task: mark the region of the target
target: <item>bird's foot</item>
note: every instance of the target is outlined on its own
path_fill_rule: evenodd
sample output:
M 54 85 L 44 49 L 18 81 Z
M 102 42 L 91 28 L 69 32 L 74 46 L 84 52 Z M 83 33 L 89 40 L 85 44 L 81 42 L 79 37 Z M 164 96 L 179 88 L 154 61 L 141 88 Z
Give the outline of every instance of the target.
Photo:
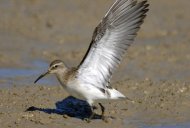
M 106 116 L 102 116 L 101 120 L 102 119 L 105 123 L 108 123 L 108 117 Z
M 84 122 L 85 120 L 88 124 L 89 122 L 90 124 L 91 120 L 90 118 L 84 118 Z

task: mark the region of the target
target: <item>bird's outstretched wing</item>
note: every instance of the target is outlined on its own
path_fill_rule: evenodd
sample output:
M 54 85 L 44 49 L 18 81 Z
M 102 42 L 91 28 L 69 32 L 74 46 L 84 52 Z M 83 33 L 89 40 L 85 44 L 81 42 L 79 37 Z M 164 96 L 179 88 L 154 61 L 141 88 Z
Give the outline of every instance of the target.
M 87 52 L 85 56 L 79 66 L 78 74 L 78 78 L 81 82 L 95 86 L 99 88 L 104 88 L 109 86 L 109 81 L 115 68 L 117 67 L 121 60 L 125 52 L 134 40 L 139 29 L 146 15 L 147 9 L 149 5 L 147 4 L 147 0 L 144 0 L 138 3 L 137 0 L 117 0 L 111 7 L 94 31 L 91 43 Z

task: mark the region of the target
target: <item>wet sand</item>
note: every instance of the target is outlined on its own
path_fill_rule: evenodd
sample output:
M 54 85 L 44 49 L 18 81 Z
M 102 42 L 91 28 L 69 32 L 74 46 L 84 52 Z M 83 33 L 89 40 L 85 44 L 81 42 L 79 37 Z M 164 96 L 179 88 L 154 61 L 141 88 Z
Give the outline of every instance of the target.
M 89 106 L 80 101 L 68 103 L 71 98 L 68 98 L 69 94 L 59 86 L 54 77 L 50 76 L 44 79 L 36 85 L 32 84 L 38 75 L 46 70 L 50 61 L 57 59 L 63 59 L 68 65 L 75 66 L 80 62 L 88 47 L 93 30 L 105 13 L 106 11 L 113 2 L 113 0 L 98 0 L 94 1 L 82 0 L 59 1 L 43 0 L 39 1 L 35 0 L 28 0 L 10 1 L 2 0 L 0 3 L 0 93 L 0 127 L 5 128 L 16 127 L 21 128 L 25 127 L 28 128 L 35 127 L 39 128 L 66 127 L 93 127 L 91 128 L 101 127 L 156 128 L 175 127 L 179 128 L 190 127 L 190 114 L 189 110 L 190 102 L 190 82 L 189 78 L 190 74 L 190 54 L 189 50 L 190 46 L 190 24 L 190 20 L 188 0 L 173 0 L 172 2 L 163 0 L 158 1 L 154 0 L 150 0 L 150 10 L 134 44 L 130 47 L 119 68 L 114 75 L 112 82 L 113 87 L 115 87 L 127 96 L 136 101 L 135 103 L 128 101 L 117 101 L 105 103 L 106 111 L 106 115 L 110 116 L 107 123 L 100 120 L 98 114 L 92 122 L 88 124 L 82 119 L 89 115 Z M 96 113 L 100 114 L 99 108 Z
M 151 127 L 162 124 L 163 125 L 174 125 L 188 122 L 190 118 L 190 113 L 189 108 L 190 103 L 189 96 L 190 92 L 189 83 L 173 82 L 162 82 L 158 84 L 154 83 L 150 80 L 146 80 L 139 82 L 134 81 L 130 80 L 127 80 L 114 83 L 114 87 L 118 88 L 122 92 L 135 101 L 134 103 L 127 101 L 118 101 L 103 103 L 106 108 L 106 115 L 109 116 L 108 123 L 103 122 L 98 114 L 88 125 L 83 119 L 89 116 L 90 112 L 89 106 L 84 103 L 71 99 L 72 102 L 68 102 L 68 94 L 62 88 L 58 86 L 54 87 L 50 86 L 33 86 L 29 85 L 22 87 L 14 87 L 7 89 L 1 89 L 0 92 L 2 96 L 0 98 L 1 102 L 0 106 L 0 115 L 1 127 L 37 127 L 44 128 L 42 127 L 50 128 L 55 127 L 57 128 L 66 127 L 70 128 L 75 127 L 91 127 L 95 128 L 102 127 L 119 127 L 140 128 L 143 126 L 146 128 Z M 95 113 L 100 114 L 100 108 Z

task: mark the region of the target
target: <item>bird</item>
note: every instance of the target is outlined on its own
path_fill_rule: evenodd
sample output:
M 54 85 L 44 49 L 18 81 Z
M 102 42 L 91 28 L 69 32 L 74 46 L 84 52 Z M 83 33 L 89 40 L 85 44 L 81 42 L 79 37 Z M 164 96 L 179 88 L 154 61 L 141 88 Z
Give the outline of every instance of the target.
M 34 83 L 35 83 L 43 77 L 49 74 L 55 74 L 58 80 L 64 89 L 72 96 L 78 99 L 86 101 L 89 105 L 91 109 L 91 114 L 87 120 L 88 123 L 93 119 L 95 114 L 94 109 L 94 104 L 98 103 L 101 109 L 101 116 L 104 121 L 105 119 L 105 108 L 101 102 L 106 101 L 124 99 L 132 100 L 112 87 L 110 83 L 110 80 L 114 71 L 116 70 L 122 59 L 129 47 L 133 42 L 146 16 L 149 9 L 149 5 L 147 0 L 140 0 L 142 1 L 134 0 L 116 0 L 109 9 L 94 30 L 91 42 L 87 51 L 82 60 L 77 67 L 70 67 L 65 64 L 63 60 L 55 60 L 51 62 L 47 71 L 47 72 L 41 75 L 36 79 Z

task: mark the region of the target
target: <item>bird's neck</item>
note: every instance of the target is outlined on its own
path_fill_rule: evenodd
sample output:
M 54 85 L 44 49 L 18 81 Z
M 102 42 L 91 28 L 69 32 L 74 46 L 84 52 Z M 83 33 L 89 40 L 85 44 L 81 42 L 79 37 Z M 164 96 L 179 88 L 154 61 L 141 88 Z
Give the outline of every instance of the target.
M 78 68 L 68 68 L 64 70 L 60 72 L 59 72 L 56 74 L 57 78 L 62 86 L 65 87 L 68 83 L 68 82 L 76 77 L 77 69 Z

